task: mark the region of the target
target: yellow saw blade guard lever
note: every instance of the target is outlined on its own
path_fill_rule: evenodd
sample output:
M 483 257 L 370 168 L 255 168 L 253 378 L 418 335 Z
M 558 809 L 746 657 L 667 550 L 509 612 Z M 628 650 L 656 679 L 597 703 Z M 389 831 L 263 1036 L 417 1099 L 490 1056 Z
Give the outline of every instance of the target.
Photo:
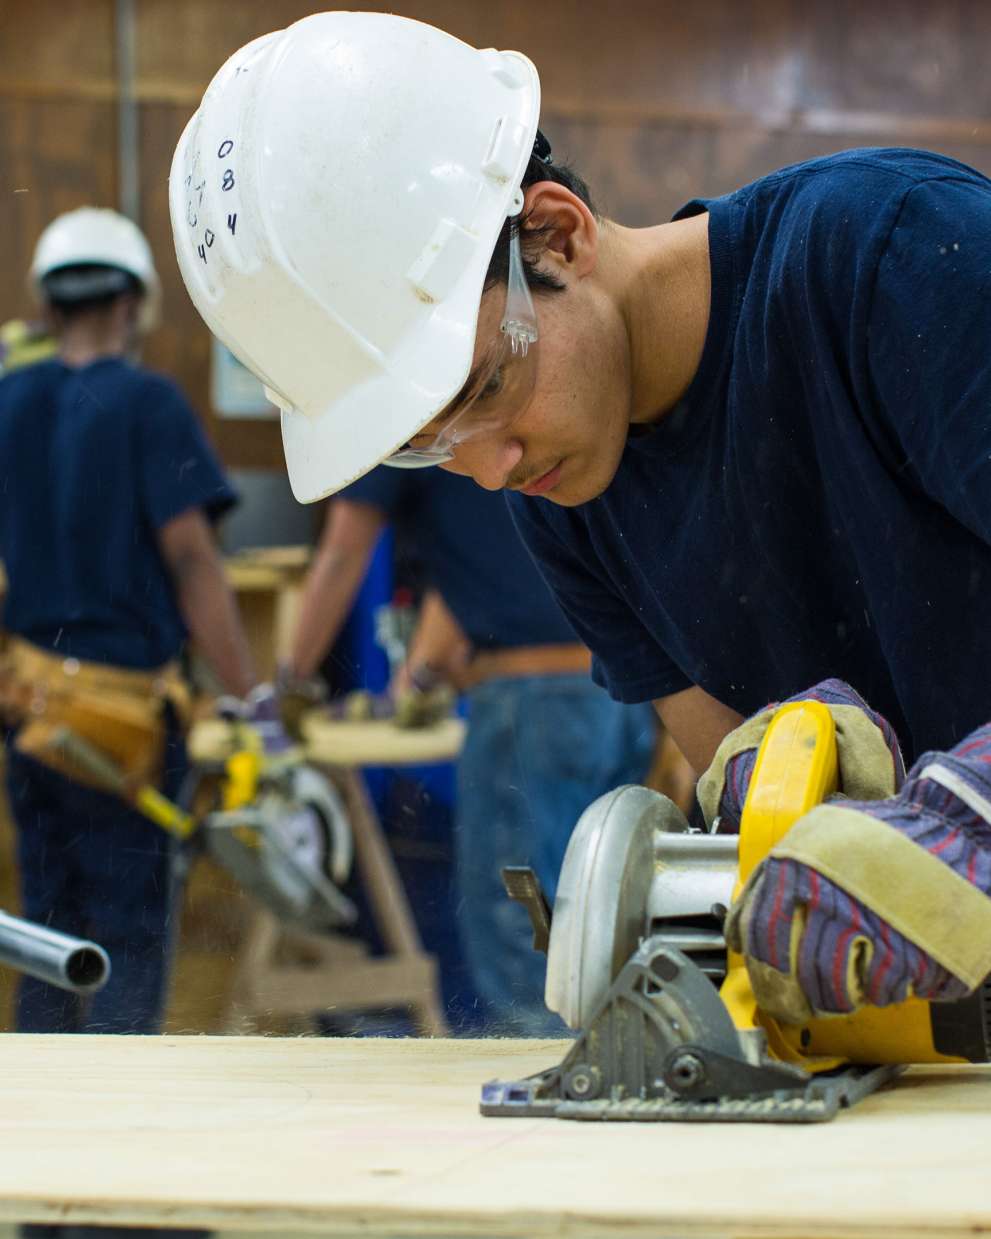
M 831 1070 L 846 1063 L 873 1065 L 968 1061 L 935 1050 L 929 1003 L 915 998 L 883 1008 L 866 1007 L 850 1015 L 818 1018 L 801 1027 L 780 1024 L 757 1008 L 743 956 L 728 950 L 726 975 L 720 994 L 738 1030 L 765 1029 L 771 1055 L 813 1071 Z M 800 817 L 837 792 L 839 770 L 835 726 L 827 705 L 811 700 L 785 704 L 777 710 L 762 739 L 741 818 L 738 879 L 733 895 L 735 901 L 750 875 Z

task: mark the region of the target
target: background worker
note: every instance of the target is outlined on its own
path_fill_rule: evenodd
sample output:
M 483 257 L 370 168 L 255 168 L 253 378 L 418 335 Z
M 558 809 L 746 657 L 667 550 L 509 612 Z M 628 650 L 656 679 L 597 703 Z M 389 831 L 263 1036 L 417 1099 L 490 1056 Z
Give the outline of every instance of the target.
M 466 480 L 437 471 L 409 472 L 379 469 L 347 489 L 330 504 L 321 539 L 303 593 L 289 671 L 295 678 L 312 676 L 343 623 L 379 536 L 389 521 L 400 526 L 422 556 L 429 585 L 398 690 L 447 678 L 467 690 L 468 730 L 458 765 L 454 836 L 457 927 L 473 987 L 485 1004 L 484 1020 L 489 1031 L 535 1036 L 563 1028 L 543 1003 L 544 958 L 532 949 L 532 931 L 525 911 L 507 898 L 499 873 L 505 864 L 531 864 L 552 898 L 570 832 L 591 800 L 620 783 L 643 781 L 651 761 L 657 724 L 649 710 L 615 704 L 588 676 L 589 659 L 520 544 L 501 496 L 489 495 Z
M 83 208 L 55 219 L 38 241 L 31 275 L 59 345 L 57 357 L 18 369 L 0 380 L 0 553 L 9 579 L 3 625 L 11 637 L 0 676 L 0 703 L 12 727 L 7 744 L 7 788 L 17 832 L 22 910 L 31 919 L 98 940 L 111 956 L 112 978 L 88 1003 L 31 978 L 21 978 L 15 1020 L 18 1031 L 153 1033 L 160 1027 L 166 990 L 173 907 L 172 839 L 123 800 L 99 788 L 52 741 L 57 726 L 67 724 L 113 756 L 135 780 L 152 779 L 169 797 L 177 797 L 186 767 L 182 722 L 184 690 L 174 661 L 190 634 L 228 691 L 244 699 L 256 682 L 250 656 L 213 538 L 211 523 L 236 501 L 190 407 L 174 384 L 128 360 L 141 335 L 153 323 L 159 286 L 147 242 L 133 223 L 109 210 Z M 252 710 L 263 710 L 264 693 L 256 693 Z
M 282 402 L 285 449 L 295 492 L 302 500 L 333 491 L 378 462 L 443 464 L 490 489 L 510 488 L 517 522 L 560 602 L 595 656 L 594 675 L 617 699 L 652 700 L 694 769 L 703 771 L 748 713 L 829 676 L 842 676 L 893 724 L 912 759 L 929 747 L 978 745 L 991 708 L 984 669 L 991 663 L 991 370 L 972 345 L 991 336 L 991 182 L 963 164 L 925 152 L 858 150 L 785 169 L 721 199 L 690 201 L 671 222 L 636 231 L 596 216 L 581 178 L 557 166 L 538 128 L 539 84 L 534 66 L 518 53 L 478 52 L 441 32 L 397 18 L 345 13 L 313 17 L 240 54 L 271 61 L 264 106 L 277 97 L 301 130 L 266 174 L 311 186 L 321 210 L 273 227 L 287 251 L 269 262 L 265 277 L 287 294 L 279 313 L 254 325 L 245 311 L 253 288 L 232 263 L 208 301 L 182 211 L 182 175 L 174 176 L 173 218 L 185 280 L 207 320 L 222 325 Z M 844 892 L 833 928 L 881 952 L 918 903 L 912 883 L 889 885 L 879 905 L 852 850 L 826 867 Z M 987 849 L 991 805 L 960 771 L 950 775 L 977 849 Z M 245 109 L 251 90 L 228 75 L 202 103 L 200 119 L 223 108 Z M 378 68 L 359 76 L 321 73 L 325 40 Z M 294 152 L 323 143 L 344 174 L 328 187 Z M 754 916 L 744 940 L 750 959 L 769 957 L 770 922 Z M 195 166 L 203 123 L 180 141 L 176 171 Z M 893 823 L 912 800 L 892 805 L 888 827 L 920 859 L 928 846 Z M 323 339 L 320 356 L 279 353 L 291 325 L 292 339 Z M 954 874 L 987 896 L 983 865 L 965 859 Z M 284 262 L 307 270 L 309 303 L 293 297 Z M 929 920 L 951 917 L 955 901 L 935 882 Z M 360 109 L 367 123 L 353 133 L 324 120 Z M 953 871 L 956 854 L 938 837 L 928 854 Z M 312 230 L 330 213 L 340 225 L 315 244 Z M 972 976 L 930 955 L 972 989 Z M 318 308 L 327 281 L 333 316 Z M 886 887 L 881 849 L 874 881 Z

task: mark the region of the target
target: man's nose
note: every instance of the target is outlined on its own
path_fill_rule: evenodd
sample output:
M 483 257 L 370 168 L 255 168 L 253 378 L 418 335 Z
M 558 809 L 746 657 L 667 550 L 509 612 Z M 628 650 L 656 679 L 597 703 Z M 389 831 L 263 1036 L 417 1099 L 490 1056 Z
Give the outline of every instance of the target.
M 523 444 L 517 439 L 480 438 L 474 442 L 470 440 L 456 447 L 454 459 L 443 467 L 460 474 L 471 476 L 476 483 L 485 489 L 495 491 L 503 488 L 512 472 L 521 461 L 524 451 Z

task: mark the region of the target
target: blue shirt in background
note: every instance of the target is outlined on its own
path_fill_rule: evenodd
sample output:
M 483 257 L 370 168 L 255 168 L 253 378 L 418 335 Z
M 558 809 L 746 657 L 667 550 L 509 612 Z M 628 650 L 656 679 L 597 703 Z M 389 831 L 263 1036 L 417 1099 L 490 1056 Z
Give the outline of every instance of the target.
M 0 553 L 9 579 L 3 626 L 37 645 L 70 656 L 135 668 L 157 667 L 177 655 L 186 635 L 168 572 L 158 548 L 157 532 L 175 517 L 196 506 L 214 518 L 237 501 L 188 403 L 170 380 L 109 357 L 76 370 L 55 359 L 24 368 L 0 380 Z
M 533 645 L 574 643 L 577 639 L 516 532 L 502 495 L 481 489 L 469 479 L 437 469 L 402 470 L 381 466 L 339 493 L 342 498 L 370 504 L 411 532 L 430 579 L 474 646 L 479 649 Z
M 845 678 L 893 722 L 909 755 L 950 746 L 991 715 L 991 182 L 970 168 L 940 155 L 898 150 L 859 150 L 784 169 L 721 199 L 690 202 L 677 218 L 708 211 L 712 286 L 710 319 L 700 366 L 681 404 L 654 427 L 630 435 L 616 477 L 601 497 L 573 509 L 514 494 L 510 502 L 519 526 L 579 634 L 594 651 L 594 675 L 616 698 L 630 702 L 662 697 L 696 684 L 745 715 L 831 675 Z

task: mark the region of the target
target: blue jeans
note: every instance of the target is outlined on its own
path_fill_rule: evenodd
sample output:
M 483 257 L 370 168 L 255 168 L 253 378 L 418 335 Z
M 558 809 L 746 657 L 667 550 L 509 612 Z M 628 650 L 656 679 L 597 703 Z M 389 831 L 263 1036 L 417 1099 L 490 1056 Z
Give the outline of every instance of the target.
M 583 674 L 493 679 L 469 693 L 469 723 L 465 746 L 459 762 L 455 838 L 457 914 L 459 930 L 474 985 L 484 1003 L 487 1030 L 499 1035 L 565 1035 L 566 1026 L 544 1006 L 545 956 L 532 949 L 532 932 L 525 908 L 507 898 L 500 875 L 504 865 L 530 865 L 536 870 L 549 900 L 553 899 L 567 843 L 580 815 L 595 798 L 619 785 L 643 781 L 653 753 L 657 724 L 652 706 L 621 706 Z
M 7 745 L 7 786 L 12 814 L 16 825 L 23 917 L 65 932 L 93 939 L 108 951 L 112 973 L 105 987 L 87 1000 L 25 975 L 20 978 L 15 1023 L 19 1032 L 155 1033 L 161 1028 L 171 951 L 173 909 L 175 904 L 172 838 L 119 798 L 72 782 Z M 163 791 L 174 798 L 185 772 L 184 753 L 175 739 L 168 745 Z

